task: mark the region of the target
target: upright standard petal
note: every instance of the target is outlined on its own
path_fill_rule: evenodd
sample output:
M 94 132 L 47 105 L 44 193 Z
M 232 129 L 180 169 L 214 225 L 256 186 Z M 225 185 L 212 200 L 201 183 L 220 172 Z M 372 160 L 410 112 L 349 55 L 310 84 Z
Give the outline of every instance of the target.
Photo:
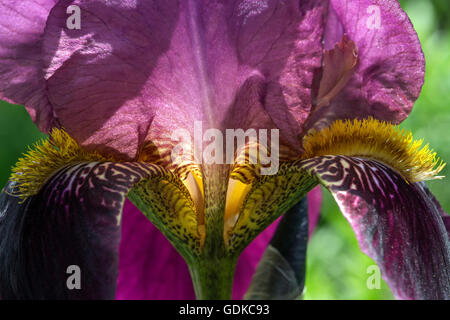
M 88 147 L 114 153 L 125 159 L 134 158 L 148 140 L 152 140 L 160 149 L 165 149 L 173 131 L 183 127 L 192 134 L 195 120 L 203 122 L 204 128 L 263 128 L 279 127 L 286 140 L 298 146 L 297 138 L 302 124 L 309 112 L 311 103 L 310 90 L 315 69 L 320 67 L 322 52 L 321 42 L 324 25 L 325 1 L 296 1 L 292 0 L 238 1 L 125 1 L 77 0 L 70 3 L 81 7 L 81 29 L 67 30 L 66 2 L 59 2 L 50 14 L 44 39 L 45 76 L 48 86 L 48 94 L 61 125 L 79 142 Z
M 358 51 L 358 62 L 353 71 L 353 75 L 340 93 L 335 96 L 327 106 L 316 106 L 307 124 L 311 127 L 328 125 L 336 119 L 347 119 L 373 117 L 381 120 L 398 123 L 405 119 L 410 112 L 415 101 L 419 96 L 424 79 L 425 65 L 424 57 L 418 37 L 408 17 L 401 7 L 397 0 L 362 0 L 357 2 L 348 0 L 331 0 L 329 5 L 327 25 L 324 40 L 326 49 L 330 49 L 340 42 L 344 34 L 355 43 Z M 342 64 L 347 63 L 343 59 Z M 329 77 L 326 73 L 323 77 Z
M 44 65 L 42 58 L 43 36 L 47 18 L 52 8 L 58 0 L 5 0 L 0 3 L 0 99 L 13 103 L 25 105 L 33 120 L 44 133 L 49 130 L 54 119 L 51 105 L 46 94 L 46 86 L 43 69 Z

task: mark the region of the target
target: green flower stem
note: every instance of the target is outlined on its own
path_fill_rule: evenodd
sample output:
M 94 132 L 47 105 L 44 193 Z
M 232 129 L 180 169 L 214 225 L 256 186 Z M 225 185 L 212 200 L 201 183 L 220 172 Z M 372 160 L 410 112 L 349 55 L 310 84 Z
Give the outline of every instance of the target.
M 227 300 L 231 299 L 233 280 L 236 263 L 236 259 L 228 257 L 218 258 L 204 257 L 204 259 L 199 259 L 195 262 L 189 265 L 189 267 L 197 299 L 202 300 Z
M 238 255 L 230 256 L 226 248 L 223 235 L 224 231 L 224 217 L 227 186 L 229 176 L 228 167 L 217 165 L 207 165 L 203 167 L 203 179 L 205 190 L 205 206 L 206 236 L 201 255 L 191 259 L 192 263 L 188 263 L 197 298 L 202 300 L 209 299 L 231 299 L 233 280 L 236 263 Z

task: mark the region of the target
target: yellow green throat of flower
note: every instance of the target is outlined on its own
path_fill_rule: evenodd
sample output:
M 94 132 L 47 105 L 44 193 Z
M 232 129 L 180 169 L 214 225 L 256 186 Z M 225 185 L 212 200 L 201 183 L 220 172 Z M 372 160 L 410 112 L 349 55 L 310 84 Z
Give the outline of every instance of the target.
M 208 214 L 206 201 L 214 202 L 214 199 L 205 199 L 205 178 L 195 165 L 188 174 L 181 174 L 175 170 L 170 170 L 154 179 L 148 179 L 137 184 L 130 194 L 131 199 L 156 226 L 162 230 L 174 244 L 180 239 L 191 251 L 200 254 L 205 243 L 208 223 L 214 223 L 221 218 L 222 238 L 225 248 L 231 252 L 240 252 L 254 237 L 293 205 L 319 182 L 300 166 L 303 160 L 324 156 L 345 156 L 365 158 L 378 161 L 392 168 L 411 183 L 425 180 L 441 178 L 438 173 L 446 166 L 427 145 L 423 146 L 423 140 L 414 140 L 410 132 L 388 123 L 369 118 L 365 120 L 356 120 L 336 121 L 330 127 L 317 131 L 312 131 L 303 138 L 304 153 L 300 159 L 281 162 L 279 172 L 270 176 L 261 176 L 257 165 L 237 165 L 231 170 L 223 199 L 225 206 L 220 217 L 211 218 Z M 84 149 L 62 129 L 53 129 L 48 139 L 38 143 L 21 158 L 13 169 L 12 180 L 17 183 L 18 196 L 25 199 L 36 194 L 52 175 L 67 165 L 86 162 L 118 162 L 95 152 L 89 152 Z

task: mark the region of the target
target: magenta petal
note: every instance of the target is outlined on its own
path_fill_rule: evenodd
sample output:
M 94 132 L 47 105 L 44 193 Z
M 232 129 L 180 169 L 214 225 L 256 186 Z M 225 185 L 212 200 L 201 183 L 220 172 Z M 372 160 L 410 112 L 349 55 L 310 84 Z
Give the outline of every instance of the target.
M 339 156 L 326 156 L 306 161 L 314 174 L 318 176 L 322 184 L 330 190 L 344 215 L 354 229 L 362 251 L 372 257 L 378 265 L 384 278 L 397 298 L 406 299 L 450 299 L 450 241 L 440 211 L 421 183 L 411 184 L 396 172 L 379 162 L 372 160 Z
M 0 4 L 0 99 L 13 103 L 25 105 L 31 116 L 41 130 L 46 132 L 51 126 L 53 119 L 52 109 L 46 96 L 46 86 L 43 72 L 42 49 L 42 39 L 48 14 L 58 0 L 3 0 Z
M 425 65 L 424 57 L 418 37 L 408 17 L 401 7 L 397 0 L 363 0 L 359 1 L 345 0 L 331 0 L 329 8 L 329 17 L 325 34 L 325 48 L 330 49 L 337 43 L 341 41 L 342 35 L 347 34 L 350 39 L 355 42 L 358 50 L 358 62 L 354 74 L 341 93 L 334 98 L 329 107 L 320 108 L 313 117 L 313 122 L 326 118 L 329 122 L 336 119 L 373 117 L 378 119 L 398 123 L 405 119 L 410 112 L 414 102 L 419 96 L 424 79 Z
M 322 193 L 321 188 L 322 187 L 318 186 L 312 190 L 308 193 L 307 198 L 308 196 L 308 214 L 309 218 L 308 225 L 308 232 L 310 238 L 313 234 L 317 226 L 320 217 L 320 213 L 322 201 Z
M 185 261 L 164 236 L 130 201 L 126 200 L 123 211 L 122 224 L 122 234 L 119 252 L 119 272 L 116 295 L 116 299 L 153 299 L 157 300 L 172 299 L 196 299 L 188 268 Z
M 60 1 L 53 10 L 48 20 L 44 41 L 45 76 L 48 83 L 48 94 L 60 123 L 77 141 L 90 148 L 115 153 L 123 158 L 134 158 L 146 140 L 163 143 L 177 127 L 191 131 L 195 120 L 220 129 L 238 127 L 280 127 L 284 138 L 298 145 L 298 132 L 310 109 L 313 72 L 321 65 L 325 1 L 270 0 L 260 1 L 241 0 L 237 1 L 131 1 L 75 0 L 70 3 L 81 7 L 81 30 L 67 30 L 67 3 Z

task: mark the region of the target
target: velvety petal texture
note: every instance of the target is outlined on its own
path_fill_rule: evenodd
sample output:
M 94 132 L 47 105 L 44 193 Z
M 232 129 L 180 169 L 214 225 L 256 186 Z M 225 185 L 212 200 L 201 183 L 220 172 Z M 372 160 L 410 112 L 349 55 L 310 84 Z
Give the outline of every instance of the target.
M 445 212 L 440 204 L 436 198 L 431 192 L 430 190 L 424 182 L 420 182 L 422 183 L 419 183 L 420 187 L 426 194 L 431 200 L 439 212 L 446 228 L 449 238 L 450 240 L 450 216 Z
M 46 131 L 51 127 L 53 120 L 53 114 L 51 105 L 46 94 L 46 84 L 43 71 L 44 67 L 42 52 L 43 42 L 43 35 L 47 18 L 52 8 L 58 0 L 5 0 L 0 3 L 0 99 L 13 103 L 25 105 L 33 120 L 42 131 Z
M 308 125 L 323 127 L 337 119 L 373 117 L 377 119 L 397 123 L 405 119 L 410 112 L 415 101 L 419 96 L 424 79 L 425 65 L 424 57 L 418 37 L 407 15 L 402 9 L 397 0 L 363 0 L 359 1 L 345 0 L 330 0 L 327 23 L 324 39 L 325 49 L 331 49 L 340 42 L 344 34 L 351 40 L 355 42 L 358 52 L 358 61 L 353 75 L 341 92 L 325 107 L 315 107 Z
M 121 229 L 121 214 L 126 195 L 136 182 L 155 173 L 152 167 L 134 163 L 102 163 L 95 162 L 70 165 L 61 169 L 53 175 L 35 196 L 28 197 L 22 204 L 21 198 L 14 196 L 18 191 L 13 182 L 7 185 L 0 196 L 0 298 L 5 299 L 113 299 L 115 295 L 118 269 L 118 254 Z
M 447 231 L 449 238 L 449 242 L 450 240 L 450 216 L 446 214 L 447 215 L 442 216 L 443 221 Z
M 316 175 L 324 186 L 328 188 L 336 200 L 341 210 L 355 231 L 361 249 L 376 261 L 381 270 L 382 275 L 398 299 L 450 299 L 450 245 L 448 235 L 439 209 L 420 183 L 409 183 L 401 175 L 378 161 L 359 158 L 338 156 L 326 156 L 307 160 L 304 164 L 310 172 Z

